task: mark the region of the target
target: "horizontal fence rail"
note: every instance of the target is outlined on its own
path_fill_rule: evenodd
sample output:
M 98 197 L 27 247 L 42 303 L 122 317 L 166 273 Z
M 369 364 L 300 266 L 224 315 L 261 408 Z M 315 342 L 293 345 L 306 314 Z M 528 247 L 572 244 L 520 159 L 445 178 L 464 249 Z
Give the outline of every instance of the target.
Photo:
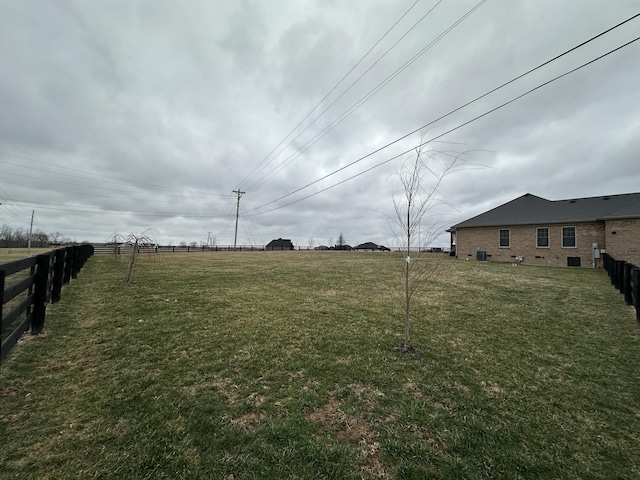
M 603 255 L 603 265 L 609 276 L 613 285 L 624 295 L 625 302 L 629 305 L 634 305 L 636 312 L 636 319 L 640 324 L 640 267 L 637 266 L 623 260 L 617 260 L 605 253 Z
M 46 304 L 51 303 L 59 302 L 63 284 L 68 284 L 72 278 L 75 278 L 94 250 L 92 245 L 85 244 L 61 248 L 39 255 L 0 265 L 0 361 L 4 359 L 23 333 L 30 328 L 33 334 L 40 333 L 44 327 Z
M 351 247 L 347 248 L 341 247 L 324 247 L 302 246 L 289 247 L 281 246 L 272 247 L 261 245 L 239 245 L 235 247 L 231 245 L 195 246 L 172 246 L 150 245 L 138 245 L 137 253 L 147 254 L 162 253 L 184 253 L 207 252 L 228 252 L 239 251 L 243 252 L 254 251 L 362 251 L 375 252 L 386 251 L 402 252 L 406 250 L 399 248 L 386 249 L 386 247 L 380 247 L 376 249 Z M 132 253 L 133 245 L 125 244 L 109 245 L 93 244 L 95 255 L 124 255 Z M 449 251 L 441 248 L 430 248 L 426 249 L 415 249 L 416 252 L 429 253 L 440 253 L 449 254 Z
M 227 252 L 234 251 L 233 246 L 171 246 L 149 245 L 139 245 L 137 248 L 137 253 L 147 254 L 158 253 L 181 253 L 204 252 Z M 124 255 L 132 253 L 133 245 L 124 244 L 116 245 L 100 245 L 94 244 L 94 253 L 98 255 Z M 235 249 L 235 251 L 263 251 L 266 249 L 262 246 L 242 246 L 238 245 Z

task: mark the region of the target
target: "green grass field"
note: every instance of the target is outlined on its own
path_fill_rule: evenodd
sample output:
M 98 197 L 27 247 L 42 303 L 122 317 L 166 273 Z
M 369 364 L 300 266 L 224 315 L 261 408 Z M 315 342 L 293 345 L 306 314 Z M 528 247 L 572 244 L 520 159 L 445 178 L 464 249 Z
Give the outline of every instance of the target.
M 54 248 L 31 248 L 30 250 L 26 248 L 0 248 L 0 264 L 11 262 L 32 256 L 51 251 Z
M 140 257 L 132 287 L 123 286 L 127 260 L 94 256 L 71 284 L 63 289 L 62 302 L 48 307 L 45 333 L 18 343 L 0 369 L 0 470 L 2 478 L 37 479 L 85 478 L 282 479 L 434 478 L 441 479 L 640 478 L 640 332 L 633 313 L 602 270 L 541 268 L 457 261 L 441 255 L 429 257 L 442 262 L 438 276 L 416 297 L 412 323 L 412 343 L 418 355 L 402 355 L 393 349 L 402 342 L 401 254 L 329 252 L 245 252 Z

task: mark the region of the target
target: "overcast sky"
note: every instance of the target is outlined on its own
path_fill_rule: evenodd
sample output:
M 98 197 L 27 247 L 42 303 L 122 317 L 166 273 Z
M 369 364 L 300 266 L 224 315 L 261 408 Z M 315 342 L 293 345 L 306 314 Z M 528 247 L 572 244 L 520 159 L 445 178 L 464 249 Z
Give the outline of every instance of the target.
M 529 192 L 553 200 L 640 191 L 640 40 L 470 123 L 465 123 L 638 37 L 640 17 L 442 119 L 457 108 L 640 12 L 638 1 L 536 0 L 440 1 L 429 0 L 281 1 L 72 1 L 0 0 L 0 223 L 27 230 L 34 209 L 34 229 L 60 233 L 74 240 L 104 241 L 116 234 L 138 233 L 154 226 L 159 243 L 204 242 L 211 238 L 224 245 L 233 244 L 237 197 L 232 190 L 247 192 L 241 197 L 238 244 L 265 244 L 275 237 L 291 238 L 296 246 L 336 243 L 340 232 L 351 246 L 367 241 L 392 245 L 393 192 L 399 189 L 397 174 L 408 152 L 421 141 L 419 131 L 368 157 L 362 158 L 428 124 L 422 131 L 437 165 L 458 154 L 464 168 L 444 178 L 439 195 L 449 206 L 440 208 L 426 221 L 447 227 Z M 447 247 L 449 237 L 443 234 L 435 243 Z

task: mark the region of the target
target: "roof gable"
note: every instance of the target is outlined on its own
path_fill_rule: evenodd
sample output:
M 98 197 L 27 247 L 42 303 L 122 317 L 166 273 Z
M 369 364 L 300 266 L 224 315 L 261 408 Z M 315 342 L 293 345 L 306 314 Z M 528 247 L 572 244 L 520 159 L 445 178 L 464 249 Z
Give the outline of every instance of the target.
M 353 248 L 358 249 L 377 249 L 379 248 L 378 245 L 372 242 L 365 242 Z
M 594 221 L 618 218 L 629 218 L 640 217 L 640 193 L 636 193 L 551 201 L 528 193 L 520 197 L 458 224 L 452 228 L 539 224 Z
M 522 196 L 458 224 L 453 228 L 460 228 L 486 226 L 513 225 L 531 223 L 531 218 L 542 218 L 549 207 L 550 201 L 540 197 L 528 193 Z
M 289 239 L 285 239 L 279 238 L 273 240 L 267 244 L 267 247 L 293 247 L 292 241 Z

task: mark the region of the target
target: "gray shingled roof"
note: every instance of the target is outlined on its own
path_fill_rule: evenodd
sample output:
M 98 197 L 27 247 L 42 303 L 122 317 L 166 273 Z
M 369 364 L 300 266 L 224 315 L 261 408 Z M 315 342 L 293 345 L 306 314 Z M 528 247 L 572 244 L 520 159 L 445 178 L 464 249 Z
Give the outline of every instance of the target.
M 266 245 L 267 249 L 268 247 L 283 248 L 281 247 L 288 248 L 293 248 L 293 245 L 291 240 L 289 239 L 285 239 L 279 238 L 273 240 Z
M 531 194 L 527 194 L 458 224 L 451 228 L 455 228 L 541 224 L 576 222 L 585 222 L 618 218 L 640 218 L 640 193 L 633 193 L 629 194 L 615 195 L 552 201 Z

